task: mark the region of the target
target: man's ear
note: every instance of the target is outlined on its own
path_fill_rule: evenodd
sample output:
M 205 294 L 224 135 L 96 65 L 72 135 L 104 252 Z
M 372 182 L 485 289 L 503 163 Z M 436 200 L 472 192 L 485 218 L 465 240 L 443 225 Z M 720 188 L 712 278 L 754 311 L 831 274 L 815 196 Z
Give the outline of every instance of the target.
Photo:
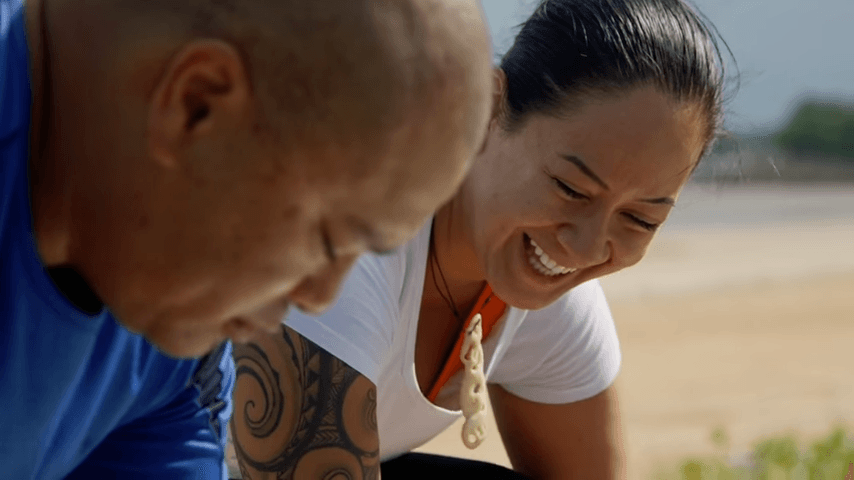
M 243 115 L 251 100 L 252 88 L 246 67 L 237 49 L 227 43 L 216 40 L 194 41 L 183 48 L 172 58 L 153 93 L 147 121 L 147 142 L 153 157 L 164 166 L 175 166 L 178 161 L 178 153 L 198 138 L 208 135 L 222 127 L 234 126 L 239 118 Z
M 505 72 L 500 68 L 493 69 L 493 80 L 492 107 L 488 129 L 478 154 L 483 153 L 486 149 L 489 133 L 494 128 L 501 128 L 501 123 L 505 114 L 507 94 L 507 81 Z

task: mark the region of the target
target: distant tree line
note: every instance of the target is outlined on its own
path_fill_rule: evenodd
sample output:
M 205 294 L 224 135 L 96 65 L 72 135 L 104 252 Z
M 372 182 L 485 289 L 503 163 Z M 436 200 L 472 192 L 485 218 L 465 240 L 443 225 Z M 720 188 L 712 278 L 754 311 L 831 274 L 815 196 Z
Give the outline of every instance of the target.
M 775 131 L 731 132 L 724 134 L 717 142 L 710 155 L 700 163 L 693 177 L 694 181 L 724 183 L 776 182 L 854 183 L 854 104 L 835 100 L 808 99 L 801 102 L 782 127 Z
M 797 155 L 807 155 L 813 157 L 825 157 L 829 160 L 835 159 L 842 160 L 854 160 L 854 104 L 846 104 L 840 101 L 816 100 L 808 100 L 801 103 L 787 124 L 774 136 L 774 143 L 784 151 Z

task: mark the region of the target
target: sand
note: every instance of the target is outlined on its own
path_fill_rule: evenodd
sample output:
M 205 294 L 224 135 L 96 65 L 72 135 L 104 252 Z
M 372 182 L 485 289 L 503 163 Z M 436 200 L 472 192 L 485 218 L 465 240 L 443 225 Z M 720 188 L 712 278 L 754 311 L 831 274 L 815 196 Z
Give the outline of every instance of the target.
M 672 462 L 689 454 L 716 453 L 709 435 L 715 427 L 724 427 L 732 440 L 731 453 L 745 452 L 759 436 L 795 431 L 808 437 L 822 434 L 834 423 L 854 418 L 854 380 L 850 361 L 854 340 L 853 301 L 854 273 L 817 279 L 769 284 L 644 303 L 632 302 L 614 304 L 614 314 L 627 320 L 619 324 L 624 354 L 624 367 L 617 384 L 623 410 L 624 435 L 630 478 L 646 478 L 656 464 Z
M 649 479 L 658 466 L 672 464 L 688 455 L 719 453 L 710 438 L 714 428 L 725 427 L 731 440 L 730 455 L 746 452 L 759 436 L 796 431 L 807 439 L 820 435 L 839 422 L 854 421 L 854 291 L 854 220 L 838 220 L 671 230 L 663 232 L 641 264 L 602 281 L 610 299 L 621 340 L 624 358 L 617 386 L 621 407 L 628 478 Z M 457 424 L 419 450 L 486 460 L 508 465 L 507 457 L 496 431 L 477 451 L 469 452 L 461 443 Z

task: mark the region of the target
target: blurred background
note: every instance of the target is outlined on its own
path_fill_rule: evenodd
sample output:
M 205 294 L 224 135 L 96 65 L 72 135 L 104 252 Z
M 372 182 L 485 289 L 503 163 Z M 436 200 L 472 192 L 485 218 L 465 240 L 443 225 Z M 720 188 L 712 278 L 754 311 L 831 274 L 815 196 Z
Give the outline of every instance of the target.
M 740 86 L 727 104 L 727 134 L 696 174 L 644 260 L 637 266 L 603 279 L 622 341 L 623 369 L 617 381 L 629 478 L 750 478 L 761 468 L 764 478 L 843 478 L 854 453 L 848 429 L 854 420 L 854 140 L 854 0 L 698 0 L 694 3 L 714 24 L 731 49 L 738 66 Z M 483 0 L 498 59 L 511 43 L 518 24 L 528 16 L 537 2 L 529 0 Z M 508 464 L 496 431 L 479 449 L 469 453 L 460 442 L 458 424 L 421 450 L 468 456 Z

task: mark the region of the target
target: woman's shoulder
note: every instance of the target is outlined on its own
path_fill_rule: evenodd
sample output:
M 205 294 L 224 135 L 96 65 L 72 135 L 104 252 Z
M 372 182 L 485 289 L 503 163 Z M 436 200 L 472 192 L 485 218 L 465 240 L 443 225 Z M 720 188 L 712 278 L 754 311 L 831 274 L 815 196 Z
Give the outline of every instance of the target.
M 594 317 L 606 317 L 610 319 L 610 312 L 604 292 L 598 280 L 591 280 L 575 287 L 564 294 L 551 304 L 541 309 L 528 311 L 526 315 L 527 319 L 560 317 L 566 320 L 575 320 L 590 319 Z
M 619 370 L 621 356 L 615 326 L 602 289 L 597 281 L 591 281 L 574 288 L 543 309 L 528 311 L 510 340 L 491 378 L 493 382 L 500 384 L 507 390 L 522 398 L 541 403 L 567 403 L 587 398 L 600 392 L 610 385 Z
M 536 310 L 521 311 L 517 325 L 508 338 L 510 349 L 521 348 L 525 350 L 547 349 L 559 344 L 566 346 L 568 342 L 573 344 L 579 339 L 592 335 L 596 336 L 611 337 L 616 335 L 613 318 L 603 291 L 598 281 L 593 280 L 578 286 L 567 292 L 554 302 L 546 307 Z

